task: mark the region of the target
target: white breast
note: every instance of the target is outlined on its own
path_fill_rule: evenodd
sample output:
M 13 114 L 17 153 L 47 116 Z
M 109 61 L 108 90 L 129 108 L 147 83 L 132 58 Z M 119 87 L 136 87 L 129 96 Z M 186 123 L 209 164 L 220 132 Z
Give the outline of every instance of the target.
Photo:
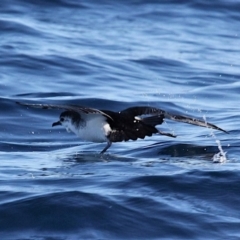
M 111 130 L 110 126 L 106 121 L 106 117 L 96 114 L 86 114 L 88 115 L 84 115 L 85 124 L 81 125 L 79 129 L 75 129 L 73 132 L 83 140 L 95 142 L 106 142 L 107 140 L 106 136 L 111 132 Z

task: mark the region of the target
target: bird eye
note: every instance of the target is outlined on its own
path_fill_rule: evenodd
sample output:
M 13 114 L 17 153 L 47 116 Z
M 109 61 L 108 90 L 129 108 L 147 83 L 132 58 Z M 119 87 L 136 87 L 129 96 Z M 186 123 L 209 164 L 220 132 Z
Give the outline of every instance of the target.
M 64 120 L 63 116 L 62 118 L 61 116 L 60 121 L 63 122 Z

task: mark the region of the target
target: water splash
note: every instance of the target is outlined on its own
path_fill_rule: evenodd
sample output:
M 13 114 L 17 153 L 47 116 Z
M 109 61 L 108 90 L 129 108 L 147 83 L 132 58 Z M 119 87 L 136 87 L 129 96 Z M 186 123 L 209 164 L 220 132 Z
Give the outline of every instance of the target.
M 214 163 L 224 163 L 228 160 L 227 159 L 226 153 L 228 152 L 224 152 L 222 147 L 221 144 L 220 139 L 219 141 L 211 128 L 211 136 L 214 137 L 218 147 L 219 151 L 218 153 L 214 154 L 213 158 L 212 159 Z M 206 117 L 204 114 L 203 118 L 207 126 L 207 122 Z
M 224 152 L 221 145 L 220 140 L 216 139 L 216 142 L 218 146 L 219 152 L 220 153 L 214 154 L 213 158 L 213 162 L 216 163 L 225 163 L 227 160 L 226 153 L 228 152 Z

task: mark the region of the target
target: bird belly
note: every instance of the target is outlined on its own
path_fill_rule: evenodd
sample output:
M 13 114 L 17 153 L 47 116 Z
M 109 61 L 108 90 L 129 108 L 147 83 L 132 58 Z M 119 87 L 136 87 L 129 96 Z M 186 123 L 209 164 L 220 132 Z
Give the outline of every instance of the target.
M 109 134 L 111 130 L 110 125 L 104 121 L 103 123 L 102 118 L 94 118 L 96 119 L 89 120 L 87 121 L 85 126 L 81 127 L 80 128 L 77 134 L 82 140 L 84 140 L 94 142 L 105 142 L 107 141 L 107 137 Z

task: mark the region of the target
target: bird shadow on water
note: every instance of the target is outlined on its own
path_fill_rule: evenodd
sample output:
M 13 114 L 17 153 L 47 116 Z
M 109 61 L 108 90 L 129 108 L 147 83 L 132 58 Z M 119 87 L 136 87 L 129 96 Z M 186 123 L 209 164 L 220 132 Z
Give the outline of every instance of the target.
M 211 146 L 197 145 L 189 143 L 179 143 L 169 144 L 169 142 L 159 142 L 146 146 L 134 151 L 133 156 L 140 156 L 143 158 L 156 158 L 160 159 L 165 162 L 172 161 L 180 161 L 199 160 L 203 160 L 209 162 L 213 162 L 213 159 L 216 154 L 220 152 L 217 146 Z
M 133 157 L 127 157 L 123 155 L 117 154 L 113 154 L 109 153 L 101 154 L 97 152 L 89 151 L 86 151 L 78 153 L 64 155 L 57 157 L 60 159 L 64 162 L 67 163 L 90 164 L 88 163 L 97 163 L 118 162 L 132 162 L 138 160 Z
M 218 150 L 217 146 L 201 146 L 190 144 L 176 144 L 163 148 L 160 152 L 159 150 L 159 154 L 168 155 L 172 157 L 187 157 L 206 156 L 213 155 L 213 154 L 218 152 Z
M 110 164 L 109 167 L 121 164 L 145 163 L 148 162 L 159 164 L 157 163 L 171 164 L 169 165 L 182 163 L 187 166 L 207 164 L 213 163 L 213 156 L 219 152 L 218 146 L 207 145 L 198 145 L 190 143 L 183 143 L 161 142 L 157 142 L 149 145 L 128 150 L 124 150 L 109 152 L 102 154 L 96 151 L 79 151 L 71 152 L 65 150 L 59 154 L 57 154 L 57 158 L 67 167 L 71 167 L 76 166 L 93 164 L 95 165 Z

